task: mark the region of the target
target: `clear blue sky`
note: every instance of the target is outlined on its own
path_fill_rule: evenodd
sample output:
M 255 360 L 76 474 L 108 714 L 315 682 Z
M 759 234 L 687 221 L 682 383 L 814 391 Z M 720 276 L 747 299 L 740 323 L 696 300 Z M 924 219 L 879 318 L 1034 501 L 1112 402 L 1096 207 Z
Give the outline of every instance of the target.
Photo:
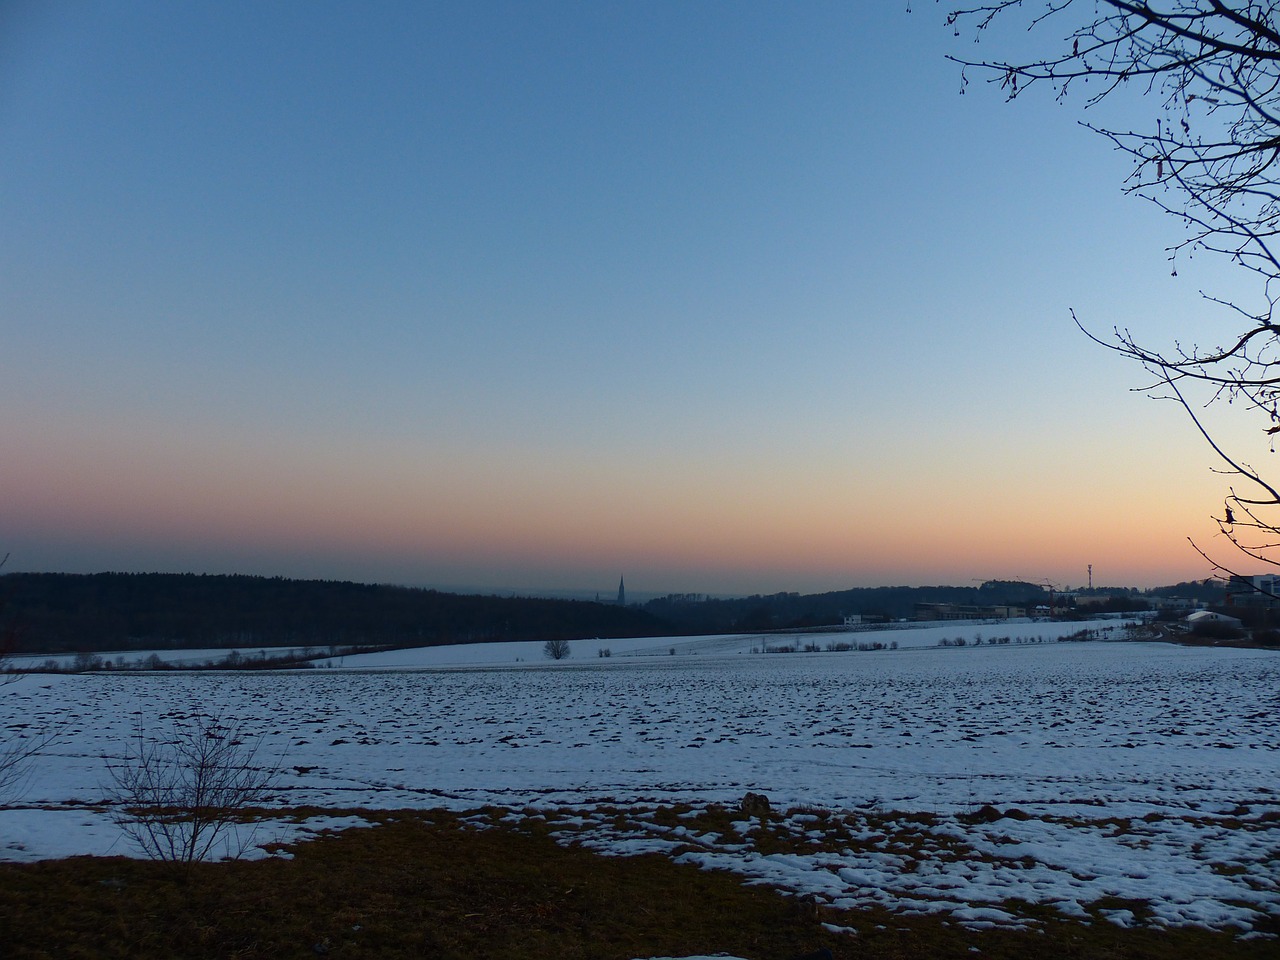
M 947 51 L 969 52 L 933 4 L 871 3 L 117 3 L 9 3 L 0 9 L 0 537 L 11 570 L 236 572 L 501 588 L 615 588 L 620 572 L 634 591 L 764 592 L 1017 576 L 1079 585 L 1090 562 L 1100 583 L 1153 584 L 1207 575 L 1184 537 L 1207 537 L 1222 488 L 1208 453 L 1176 410 L 1131 393 L 1141 374 L 1090 343 L 1071 325 L 1068 307 L 1103 332 L 1115 323 L 1169 339 L 1207 328 L 1196 277 L 1171 278 L 1162 248 L 1178 238 L 1177 225 L 1120 192 L 1124 161 L 1077 125 L 1078 109 L 1035 96 L 1011 105 L 976 81 L 965 96 Z

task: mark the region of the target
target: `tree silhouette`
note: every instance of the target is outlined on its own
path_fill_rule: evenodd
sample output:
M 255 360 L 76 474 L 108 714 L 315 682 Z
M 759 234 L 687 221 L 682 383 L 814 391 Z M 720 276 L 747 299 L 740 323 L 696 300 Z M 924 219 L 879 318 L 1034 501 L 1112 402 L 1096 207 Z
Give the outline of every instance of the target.
M 1206 306 L 1234 316 L 1237 332 L 1225 342 L 1200 346 L 1194 340 L 1164 348 L 1138 342 L 1126 327 L 1116 325 L 1109 336 L 1096 335 L 1072 312 L 1073 319 L 1089 337 L 1139 363 L 1153 378 L 1141 391 L 1179 403 L 1219 458 L 1218 471 L 1230 477 L 1222 515 L 1214 518 L 1226 539 L 1247 558 L 1280 567 L 1280 490 L 1258 470 L 1217 441 L 1199 411 L 1202 404 L 1227 403 L 1255 418 L 1272 451 L 1280 426 L 1280 321 L 1275 314 L 1280 291 L 1280 262 L 1275 249 L 1280 223 L 1280 37 L 1274 3 L 1179 0 L 1157 3 L 1122 0 L 1002 0 L 952 11 L 946 19 L 958 36 L 969 31 L 983 40 L 997 27 L 1022 28 L 1035 37 L 1053 36 L 1046 54 L 1026 60 L 951 57 L 962 66 L 962 90 L 973 73 L 984 74 L 1012 100 L 1033 88 L 1048 86 L 1060 102 L 1082 92 L 1085 111 L 1122 91 L 1136 91 L 1151 109 L 1141 130 L 1083 123 L 1132 158 L 1133 168 L 1123 189 L 1150 201 L 1183 223 L 1186 235 L 1169 250 L 1175 276 L 1180 258 L 1198 251 L 1219 255 L 1254 276 L 1258 298 L 1251 305 L 1201 292 Z M 1235 575 L 1235 571 L 1191 541 L 1217 572 Z
M 568 658 L 571 654 L 569 641 L 561 638 L 547 640 L 544 644 L 543 651 L 546 657 L 553 660 L 560 660 Z

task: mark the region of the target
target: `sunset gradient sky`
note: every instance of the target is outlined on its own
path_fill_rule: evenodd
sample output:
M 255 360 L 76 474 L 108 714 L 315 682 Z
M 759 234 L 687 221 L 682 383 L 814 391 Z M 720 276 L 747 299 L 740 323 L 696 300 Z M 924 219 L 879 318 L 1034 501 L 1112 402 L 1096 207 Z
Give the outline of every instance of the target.
M 1245 296 L 1230 268 L 1204 262 L 1171 277 L 1164 249 L 1180 237 L 1178 224 L 1121 192 L 1125 160 L 1077 124 L 1080 106 L 1033 95 L 1012 104 L 978 81 L 962 97 L 959 70 L 944 54 L 972 52 L 934 4 L 818 2 L 46 3 L 18 1 L 0 6 L 0 548 L 9 570 L 230 572 L 507 590 L 614 589 L 621 573 L 632 591 L 746 593 L 1017 577 L 1079 583 L 1153 585 L 1209 575 L 1185 537 L 1208 543 L 1224 488 L 1209 451 L 1177 409 L 1134 393 L 1142 372 L 1088 341 L 1071 323 L 1069 308 L 1100 333 L 1118 324 L 1163 343 L 1197 338 L 1226 320 L 1196 299 L 1199 288 Z M 1265 457 L 1262 441 L 1227 421 L 1226 438 Z

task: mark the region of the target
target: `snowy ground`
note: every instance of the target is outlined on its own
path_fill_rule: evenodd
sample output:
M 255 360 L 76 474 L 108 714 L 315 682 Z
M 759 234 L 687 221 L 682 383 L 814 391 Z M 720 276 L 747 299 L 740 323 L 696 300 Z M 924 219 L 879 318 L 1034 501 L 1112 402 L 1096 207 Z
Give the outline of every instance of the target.
M 901 646 L 936 646 L 942 638 L 996 638 L 1053 640 L 1085 628 L 1099 631 L 1104 639 L 1109 635 L 1121 635 L 1128 620 L 1115 616 L 1085 623 L 1063 623 L 1021 619 L 933 623 L 903 622 L 881 627 L 831 633 L 720 635 L 712 636 L 576 640 L 570 643 L 572 659 L 594 658 L 606 651 L 613 656 L 715 655 L 752 653 L 766 647 L 812 643 L 824 648 L 828 643 L 897 643 Z M 513 641 L 412 648 L 357 656 L 316 659 L 320 666 L 360 669 L 418 669 L 457 665 L 536 663 L 543 660 L 542 642 Z M 170 667 L 198 667 L 221 661 L 234 652 L 247 657 L 309 656 L 324 647 L 258 647 L 106 651 L 98 654 L 108 667 L 136 668 L 153 654 Z M 57 669 L 72 669 L 76 654 L 21 654 L 11 658 L 16 669 L 41 669 L 50 664 Z
M 0 811 L 0 858 L 31 859 L 80 853 L 131 853 L 103 805 L 109 758 L 119 756 L 140 720 L 150 732 L 197 708 L 236 718 L 282 763 L 281 805 L 331 808 L 540 807 L 562 838 L 612 852 L 662 850 L 691 863 L 728 868 L 839 907 L 877 903 L 903 910 L 945 911 L 969 925 L 1032 923 L 1017 904 L 1048 904 L 1069 916 L 1103 916 L 1117 923 L 1192 924 L 1248 930 L 1280 908 L 1280 655 L 1268 652 L 1132 643 L 1054 643 L 1067 624 L 1024 624 L 939 627 L 812 640 L 898 641 L 897 651 L 750 655 L 762 638 L 579 642 L 570 662 L 545 662 L 539 644 L 443 648 L 346 658 L 341 669 L 272 673 L 30 675 L 0 690 L 0 728 L 11 738 L 54 732 L 17 805 Z M 690 803 L 690 824 L 711 804 L 735 805 L 748 790 L 768 795 L 775 809 L 805 808 L 780 823 L 797 840 L 791 853 L 757 851 L 744 818 L 733 836 L 671 826 L 658 807 Z M 937 640 L 977 634 L 1047 642 L 939 648 Z M 263 841 L 354 822 L 265 825 Z M 600 803 L 626 807 L 626 817 L 594 812 Z M 975 823 L 966 817 L 988 803 L 997 809 Z

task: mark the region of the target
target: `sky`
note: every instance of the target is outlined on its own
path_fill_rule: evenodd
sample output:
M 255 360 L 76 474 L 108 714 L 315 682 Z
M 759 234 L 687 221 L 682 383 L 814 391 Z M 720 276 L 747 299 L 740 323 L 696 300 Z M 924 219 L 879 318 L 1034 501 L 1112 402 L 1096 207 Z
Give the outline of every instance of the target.
M 1150 586 L 1210 575 L 1186 538 L 1211 548 L 1226 484 L 1183 411 L 1137 392 L 1143 372 L 1083 336 L 1069 311 L 1102 335 L 1118 324 L 1162 346 L 1229 329 L 1198 292 L 1247 297 L 1246 279 L 1210 262 L 1170 269 L 1165 249 L 1181 237 L 1178 223 L 1122 192 L 1125 159 L 1079 125 L 1080 105 L 1031 94 L 1013 103 L 945 58 L 975 52 L 933 3 L 739 2 L 194 3 L 13 0 L 0 7 L 0 547 L 8 570 L 244 573 L 496 590 L 612 590 L 740 594 L 1006 579 L 1099 584 Z M 1259 435 L 1227 417 L 1219 434 L 1249 454 L 1268 456 Z M 1025 38 L 992 34 L 979 49 L 1002 53 Z M 1106 108 L 1147 117 L 1139 99 Z

